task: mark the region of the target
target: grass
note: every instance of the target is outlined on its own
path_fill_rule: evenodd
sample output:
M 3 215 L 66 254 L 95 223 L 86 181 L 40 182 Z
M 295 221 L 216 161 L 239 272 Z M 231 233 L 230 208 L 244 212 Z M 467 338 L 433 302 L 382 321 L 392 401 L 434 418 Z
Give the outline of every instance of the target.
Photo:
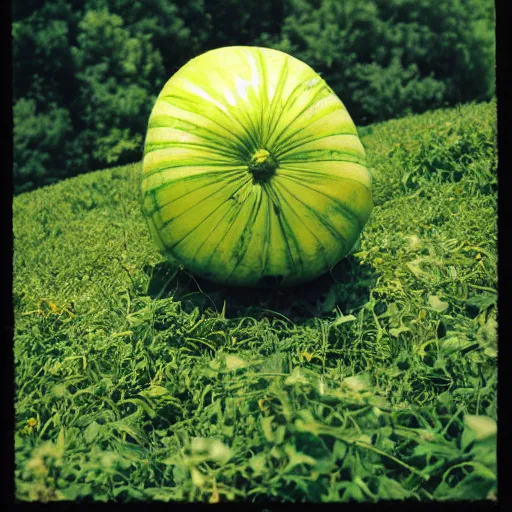
M 496 499 L 497 223 L 496 106 L 492 103 L 467 105 L 373 125 L 360 130 L 374 178 L 375 208 L 362 236 L 362 250 L 339 263 L 331 273 L 302 288 L 251 292 L 225 288 L 195 279 L 185 269 L 168 266 L 150 240 L 138 203 L 137 174 L 140 164 L 95 172 L 15 197 L 14 202 L 14 345 L 16 386 L 15 479 L 17 500 L 174 501 L 306 501 L 329 502 L 400 500 Z

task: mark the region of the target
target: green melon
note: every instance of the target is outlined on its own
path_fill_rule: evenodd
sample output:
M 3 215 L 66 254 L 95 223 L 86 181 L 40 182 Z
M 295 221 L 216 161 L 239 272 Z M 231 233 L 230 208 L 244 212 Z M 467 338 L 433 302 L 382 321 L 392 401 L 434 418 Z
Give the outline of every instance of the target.
M 344 105 L 317 73 L 303 62 L 280 51 L 256 47 L 227 47 L 210 51 L 191 60 L 172 76 L 159 94 L 149 119 L 141 178 L 142 208 L 153 238 L 161 251 L 171 260 L 180 263 L 195 275 L 223 284 L 251 286 L 290 285 L 308 281 L 326 272 L 350 252 L 369 217 L 372 207 L 371 176 L 365 164 L 365 153 L 354 124 Z

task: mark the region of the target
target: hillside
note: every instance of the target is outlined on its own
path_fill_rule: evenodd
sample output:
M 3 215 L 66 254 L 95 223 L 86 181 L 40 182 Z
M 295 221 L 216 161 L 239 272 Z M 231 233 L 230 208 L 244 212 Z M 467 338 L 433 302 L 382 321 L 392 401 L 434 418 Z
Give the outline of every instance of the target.
M 497 248 L 496 105 L 492 102 L 435 111 L 373 125 L 359 130 L 374 178 L 375 208 L 363 233 L 361 250 L 306 288 L 248 293 L 196 280 L 183 269 L 168 266 L 151 241 L 138 204 L 138 164 L 93 172 L 13 198 L 16 407 L 16 493 L 20 500 L 123 500 L 247 501 L 269 499 L 292 501 L 377 501 L 383 499 L 492 499 L 496 494 L 496 368 Z

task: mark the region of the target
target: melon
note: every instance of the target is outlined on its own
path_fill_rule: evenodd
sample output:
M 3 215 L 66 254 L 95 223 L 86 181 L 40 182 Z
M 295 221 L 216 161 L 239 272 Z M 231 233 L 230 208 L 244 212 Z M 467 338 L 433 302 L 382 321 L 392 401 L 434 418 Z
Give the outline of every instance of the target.
M 181 264 L 194 275 L 222 284 L 253 287 L 284 286 L 307 282 L 326 272 L 350 252 L 369 217 L 372 208 L 371 175 L 365 163 L 365 153 L 354 124 L 343 103 L 326 83 L 310 66 L 288 54 L 268 48 L 235 46 L 211 50 L 189 61 L 170 78 L 159 94 L 149 118 L 141 176 L 141 206 L 154 242 L 170 261 Z

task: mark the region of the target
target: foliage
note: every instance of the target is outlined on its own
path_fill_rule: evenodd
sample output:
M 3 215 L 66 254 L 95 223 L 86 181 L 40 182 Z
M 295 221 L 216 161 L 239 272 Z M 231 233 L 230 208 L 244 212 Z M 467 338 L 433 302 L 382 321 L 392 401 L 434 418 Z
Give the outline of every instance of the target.
M 56 176 L 48 177 L 46 171 L 48 166 L 52 164 L 52 158 L 54 149 L 65 142 L 67 134 L 71 131 L 69 111 L 58 107 L 55 103 L 48 105 L 45 112 L 36 112 L 36 101 L 21 98 L 13 107 L 14 127 L 13 135 L 14 157 L 14 170 L 15 184 L 19 191 L 27 190 L 52 181 Z M 33 151 L 32 147 L 38 147 L 39 151 Z M 54 163 L 62 160 L 57 157 Z
M 486 103 L 436 111 L 370 126 L 360 130 L 374 177 L 376 206 L 363 234 L 361 250 L 307 287 L 270 292 L 227 289 L 198 280 L 164 262 L 149 236 L 138 203 L 137 164 L 92 173 L 14 198 L 15 412 L 16 498 L 25 501 L 85 500 L 90 501 L 237 501 L 336 502 L 399 500 L 411 501 L 496 499 L 497 222 L 495 139 L 496 105 Z
M 88 11 L 79 24 L 77 38 L 77 46 L 71 49 L 76 68 L 80 70 L 76 75 L 79 86 L 79 100 L 84 106 L 81 118 L 81 127 L 79 139 L 83 141 L 82 145 L 93 157 L 91 164 L 95 166 L 115 162 L 126 163 L 139 158 L 142 145 L 141 133 L 145 130 L 148 117 L 156 96 L 149 93 L 152 85 L 162 85 L 158 77 L 163 74 L 161 55 L 153 49 L 150 35 L 135 32 L 132 36 L 120 16 L 110 13 L 106 10 Z
M 344 102 L 357 124 L 373 122 L 414 112 L 421 112 L 436 106 L 490 98 L 494 91 L 493 3 L 489 1 L 471 0 L 463 3 L 458 0 L 437 3 L 430 0 L 382 0 L 368 1 L 346 0 L 342 2 L 335 0 L 290 0 L 280 37 L 265 38 L 270 45 L 288 52 L 308 63 L 323 76 Z
M 478 0 L 434 2 L 430 0 L 261 0 L 255 3 L 236 0 L 121 0 L 53 1 L 30 0 L 13 4 L 13 46 L 15 150 L 14 183 L 16 193 L 97 168 L 136 161 L 140 157 L 148 116 L 154 100 L 164 82 L 190 59 L 210 49 L 231 45 L 257 45 L 275 47 L 302 59 L 322 75 L 346 105 L 358 126 L 458 102 L 489 100 L 494 94 L 494 7 L 491 0 Z M 51 135 L 46 137 L 44 127 L 52 123 Z
M 421 78 L 416 64 L 412 64 L 404 70 L 398 57 L 394 57 L 389 66 L 385 68 L 374 62 L 357 66 L 357 73 L 352 81 L 353 87 L 352 100 L 360 111 L 364 112 L 365 119 L 389 119 L 398 113 L 405 114 L 424 110 L 441 104 L 445 90 L 445 86 L 442 82 L 431 77 Z

